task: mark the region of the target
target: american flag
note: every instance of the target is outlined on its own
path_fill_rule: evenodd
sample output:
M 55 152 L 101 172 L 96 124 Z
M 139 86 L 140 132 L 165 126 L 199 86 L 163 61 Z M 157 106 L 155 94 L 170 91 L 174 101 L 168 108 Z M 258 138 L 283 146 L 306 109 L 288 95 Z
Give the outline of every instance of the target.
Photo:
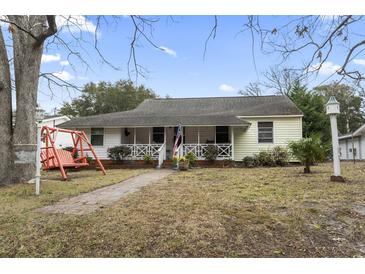
M 175 142 L 173 148 L 173 156 L 175 156 L 175 154 L 176 154 L 179 142 L 180 138 L 181 140 L 182 132 L 182 128 L 181 124 L 179 124 L 177 130 Z

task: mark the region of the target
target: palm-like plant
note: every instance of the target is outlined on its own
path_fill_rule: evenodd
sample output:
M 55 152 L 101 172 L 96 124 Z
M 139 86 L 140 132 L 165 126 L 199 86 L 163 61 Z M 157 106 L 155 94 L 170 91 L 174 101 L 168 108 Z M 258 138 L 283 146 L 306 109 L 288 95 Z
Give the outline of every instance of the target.
M 314 136 L 307 138 L 303 138 L 297 141 L 291 141 L 288 145 L 290 150 L 294 157 L 298 159 L 304 166 L 304 173 L 310 173 L 310 166 L 317 162 L 320 162 L 324 160 L 326 155 L 326 150 L 322 144 L 321 140 L 319 136 Z

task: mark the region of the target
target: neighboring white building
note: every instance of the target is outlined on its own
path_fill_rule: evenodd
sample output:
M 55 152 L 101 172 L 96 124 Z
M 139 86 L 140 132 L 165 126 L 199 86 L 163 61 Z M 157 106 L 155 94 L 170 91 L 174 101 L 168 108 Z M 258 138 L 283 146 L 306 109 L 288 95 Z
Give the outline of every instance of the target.
M 340 159 L 343 160 L 353 160 L 355 157 L 355 160 L 365 160 L 365 124 L 360 127 L 360 128 L 353 132 L 354 133 L 344 135 L 339 137 L 340 153 Z
M 66 116 L 47 116 L 40 122 L 41 126 L 56 127 L 57 127 L 57 125 L 61 124 L 70 120 L 70 118 Z M 72 138 L 70 134 L 60 133 L 53 135 L 55 139 L 56 146 L 59 148 L 65 148 L 63 147 L 73 146 Z

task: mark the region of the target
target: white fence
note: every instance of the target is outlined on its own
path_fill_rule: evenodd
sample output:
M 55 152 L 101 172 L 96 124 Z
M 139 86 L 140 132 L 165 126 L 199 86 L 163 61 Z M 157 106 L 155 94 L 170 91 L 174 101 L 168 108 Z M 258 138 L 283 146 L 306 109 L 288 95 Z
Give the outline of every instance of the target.
M 183 155 L 185 155 L 190 152 L 191 152 L 200 160 L 204 160 L 206 156 L 204 156 L 206 151 L 209 146 L 214 146 L 218 149 L 218 153 L 217 160 L 230 159 L 232 158 L 232 145 L 228 143 L 226 144 L 183 144 Z

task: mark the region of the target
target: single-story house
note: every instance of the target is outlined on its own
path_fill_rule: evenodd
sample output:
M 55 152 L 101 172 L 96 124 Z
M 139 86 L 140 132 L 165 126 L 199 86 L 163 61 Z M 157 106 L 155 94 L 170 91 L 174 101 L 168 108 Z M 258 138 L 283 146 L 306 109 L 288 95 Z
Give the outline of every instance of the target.
M 91 141 L 98 156 L 102 159 L 108 159 L 107 148 L 123 145 L 129 147 L 131 152 L 130 159 L 143 159 L 144 155 L 148 154 L 161 162 L 166 159 L 171 159 L 173 147 L 178 124 L 182 125 L 183 131 L 182 143 L 179 147 L 179 155 L 185 155 L 189 152 L 193 152 L 200 160 L 204 160 L 204 152 L 208 146 L 214 146 L 219 150 L 217 160 L 231 159 L 239 162 L 246 156 L 252 155 L 262 150 L 276 146 L 286 146 L 288 142 L 302 138 L 302 113 L 287 96 L 237 96 L 235 97 L 182 98 L 164 99 L 147 99 L 133 110 L 71 119 L 60 126 L 64 128 L 84 130 Z
M 343 160 L 365 160 L 365 124 L 352 133 L 341 136 L 340 135 L 339 139 L 340 159 Z

